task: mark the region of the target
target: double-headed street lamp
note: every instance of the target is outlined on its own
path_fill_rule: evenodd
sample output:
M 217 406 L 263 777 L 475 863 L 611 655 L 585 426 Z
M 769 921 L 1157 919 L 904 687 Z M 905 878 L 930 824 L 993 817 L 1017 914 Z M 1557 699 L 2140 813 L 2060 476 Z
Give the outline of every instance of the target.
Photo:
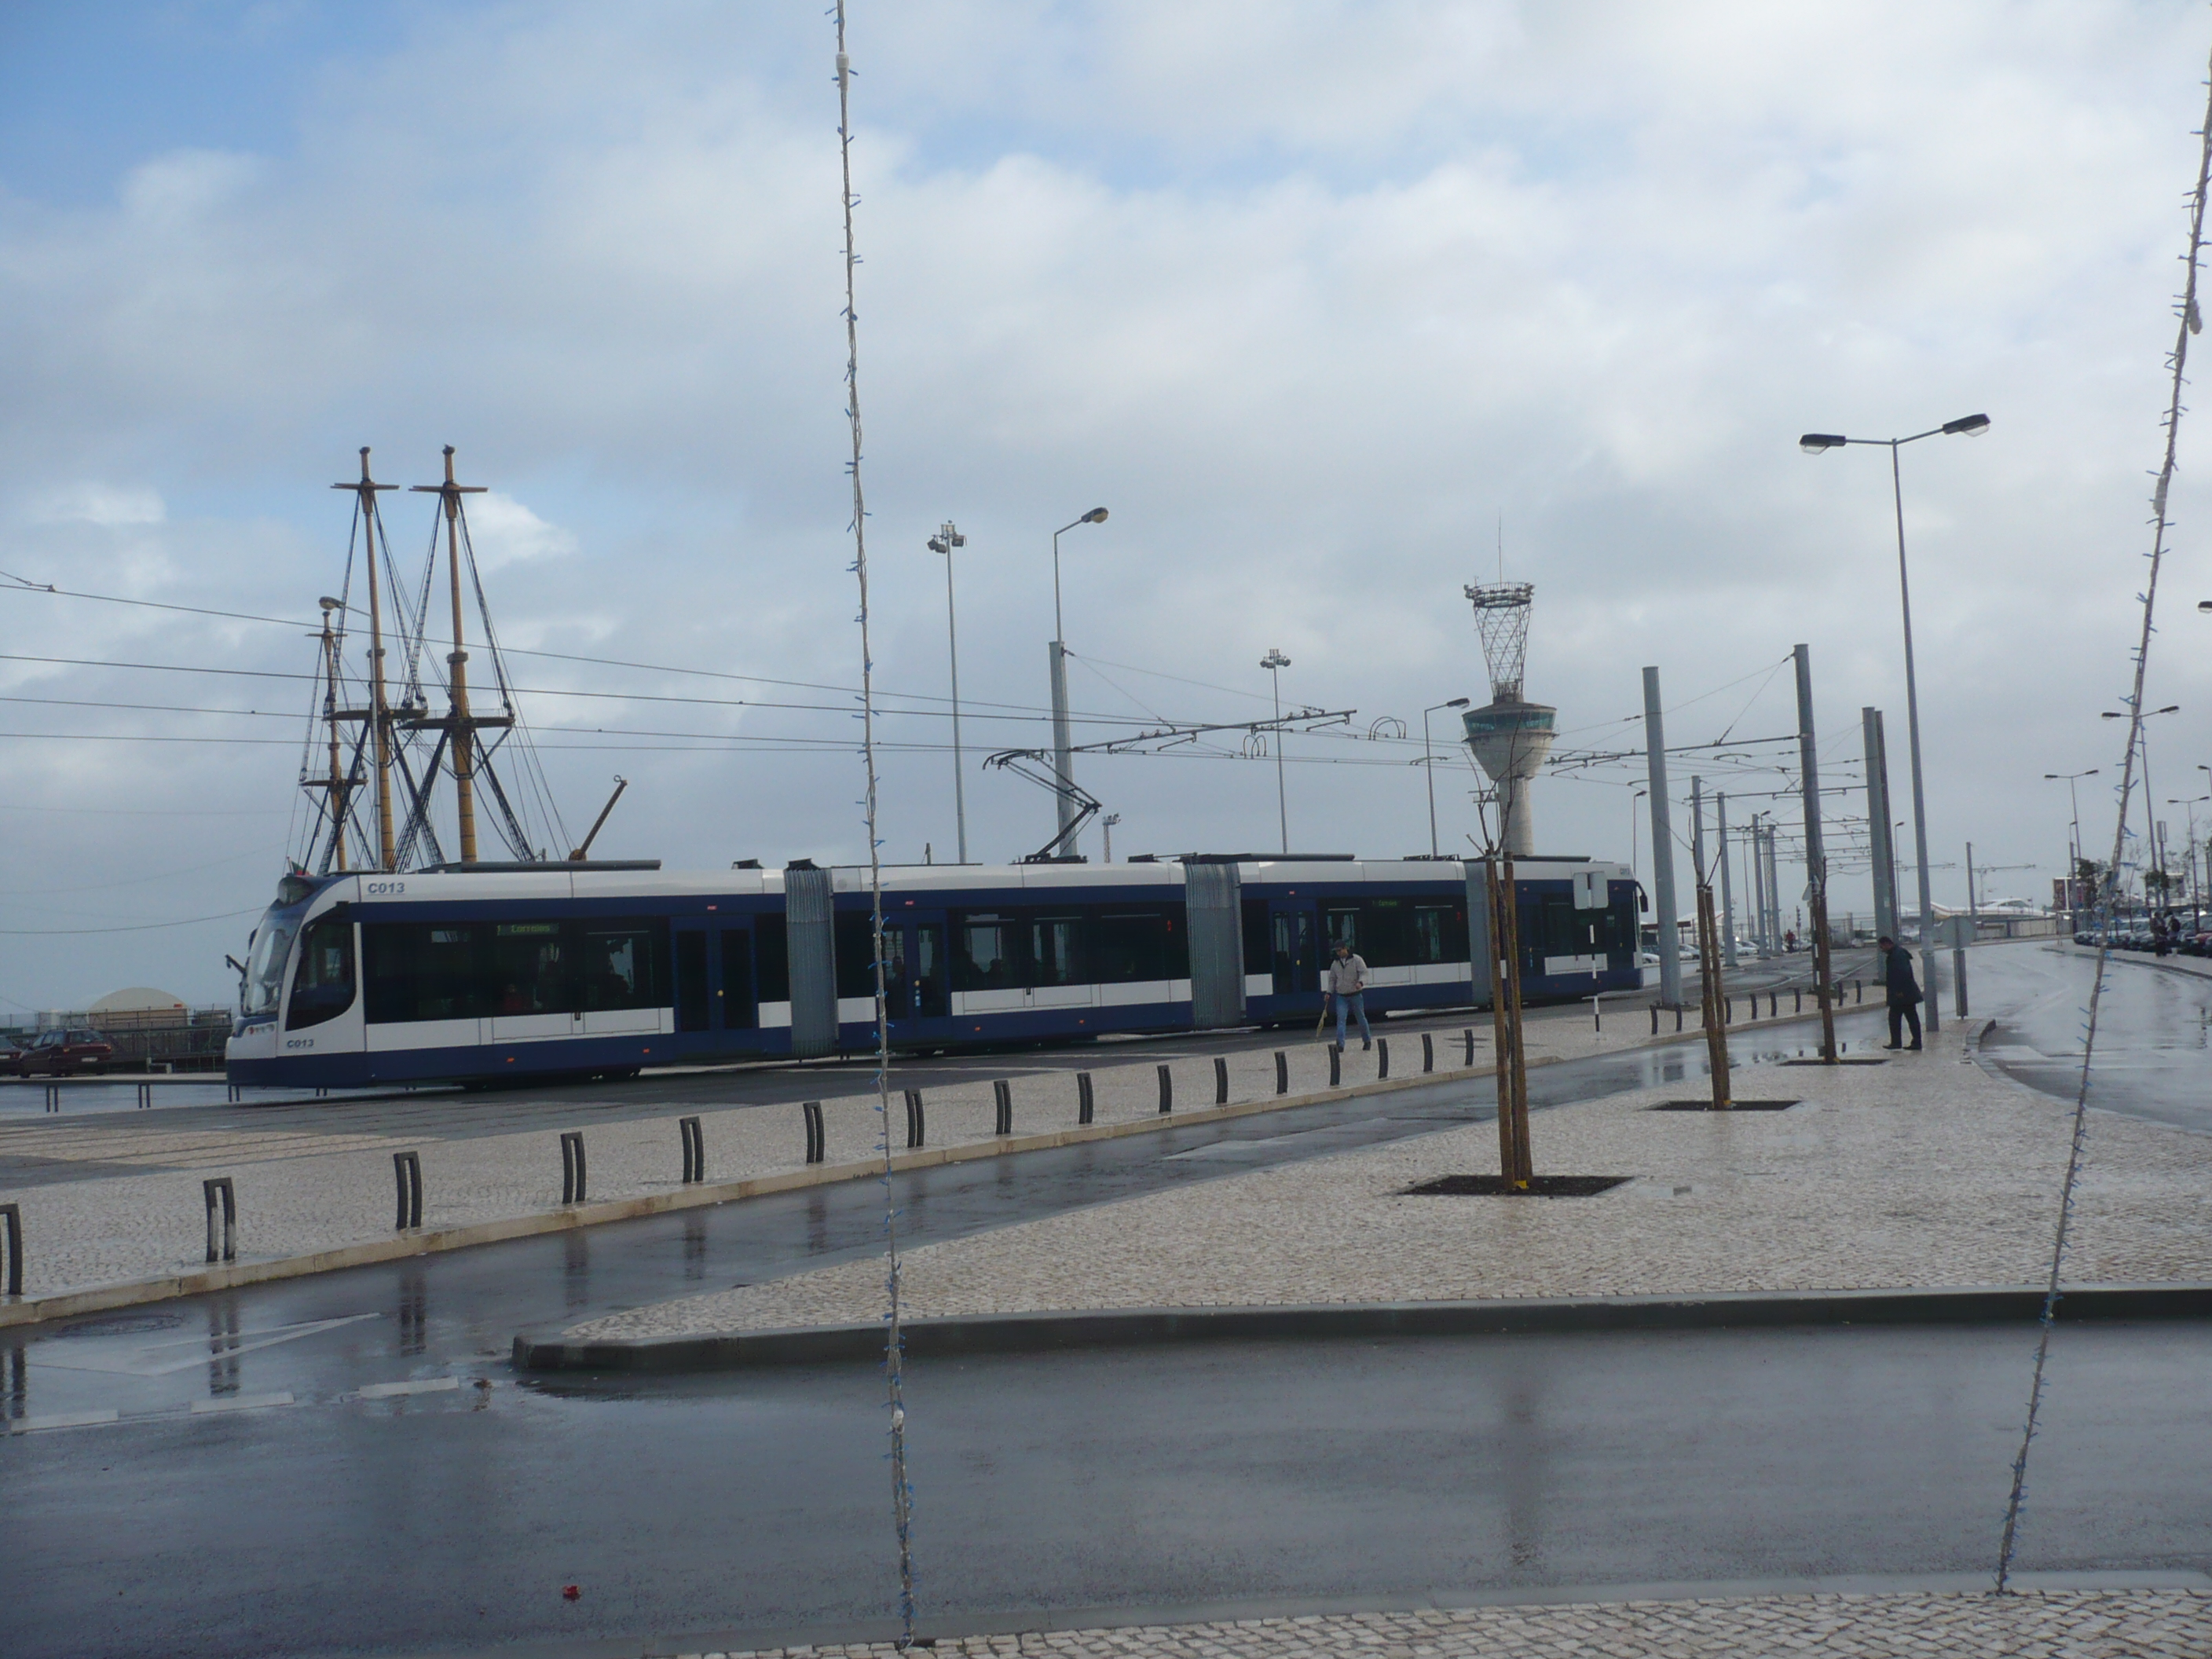
M 946 563 L 949 651 L 951 671 L 952 741 L 955 761 L 957 828 L 958 862 L 963 866 L 969 863 L 964 812 L 964 787 L 957 682 L 957 626 L 954 601 L 953 550 L 965 545 L 965 538 L 948 520 L 927 544 L 930 550 L 944 556 Z
M 1433 760 L 1429 718 L 1432 713 L 1443 708 L 1462 708 L 1469 705 L 1470 698 L 1461 696 L 1425 708 L 1423 712 L 1425 754 L 1424 769 L 1428 780 L 1428 805 L 1430 825 L 1431 832 L 1431 859 L 1440 856 L 1439 850 L 1433 784 Z
M 1074 853 L 1073 821 L 1076 816 L 1072 774 L 1072 741 L 1066 679 L 1059 547 L 1059 537 L 1080 525 L 1103 523 L 1108 519 L 1108 509 L 1102 507 L 1094 508 L 1052 533 L 1054 591 L 1055 633 L 1048 648 L 1057 816 L 1060 834 L 1054 844 L 1054 854 L 1063 857 Z
M 1814 455 L 1845 446 L 1887 447 L 1892 450 L 1893 499 L 1899 555 L 1917 871 L 1920 942 L 1923 981 L 1929 986 L 1929 1026 L 1932 1031 L 1937 1025 L 1934 987 L 1933 909 L 1915 664 L 1910 611 L 1909 582 L 1902 514 L 1901 478 L 1899 452 L 1902 446 L 1933 435 L 1981 435 L 1991 424 L 1986 414 L 1976 413 L 1910 436 L 1884 440 L 1853 440 L 1840 434 L 1810 433 L 1801 436 L 1801 449 Z
M 2070 860 L 2068 870 L 2066 891 L 2070 896 L 2077 895 L 2081 868 L 2081 850 L 2077 785 L 2080 779 L 2100 775 L 2100 769 L 2091 768 L 2077 773 L 2043 775 L 2045 781 L 2067 781 L 2069 785 L 2069 802 L 2072 814 L 2069 838 Z M 2079 905 L 2069 905 L 2069 911 L 2079 909 Z
M 1273 739 L 1278 765 L 1279 810 L 1282 854 L 1287 857 L 1288 847 L 1286 806 L 1282 748 L 1284 734 L 1280 723 L 1279 672 L 1281 668 L 1291 665 L 1291 659 L 1272 645 L 1259 665 L 1270 672 L 1273 690 L 1273 705 L 1275 721 Z
M 2141 749 L 2146 817 L 2146 842 L 2149 867 L 2158 872 L 2162 888 L 2164 881 L 2163 854 L 2158 842 L 2154 795 L 2149 774 L 2147 722 L 2149 719 L 2179 712 L 2179 705 L 2169 705 L 2142 714 L 2137 729 Z M 2101 719 L 2120 720 L 2130 719 L 2127 711 L 2101 711 Z M 2146 881 L 2146 904 L 2148 905 L 2149 882 Z

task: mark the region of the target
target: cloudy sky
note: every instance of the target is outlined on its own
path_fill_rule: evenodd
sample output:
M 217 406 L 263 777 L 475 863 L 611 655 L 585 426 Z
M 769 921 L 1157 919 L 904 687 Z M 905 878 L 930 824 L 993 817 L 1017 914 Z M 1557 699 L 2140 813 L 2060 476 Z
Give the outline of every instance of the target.
M 1112 516 L 1062 540 L 1073 696 L 1090 741 L 1152 717 L 1236 721 L 1265 713 L 1271 646 L 1287 701 L 1357 714 L 1285 750 L 1291 842 L 1385 857 L 1427 849 L 1421 709 L 1488 690 L 1462 584 L 1504 574 L 1537 585 L 1527 683 L 1577 750 L 1634 748 L 1643 665 L 1662 669 L 1673 744 L 1791 732 L 1788 651 L 1808 643 L 1831 779 L 1856 781 L 1860 707 L 1884 707 L 1902 817 L 1905 700 L 1886 455 L 1798 453 L 1807 428 L 1886 438 L 1986 409 L 1993 430 L 1904 452 L 1937 898 L 1961 902 L 1970 840 L 1994 896 L 2048 891 L 2068 836 L 2063 771 L 2102 767 L 2081 802 L 2109 845 L 2116 733 L 2096 715 L 2124 690 L 2212 16 L 2187 3 L 855 3 L 852 17 L 869 522 L 884 725 L 886 856 L 951 856 L 944 567 L 925 541 L 956 521 L 971 854 L 1000 860 L 1047 838 L 1049 799 L 981 755 L 1043 741 L 1053 530 L 1099 504 Z M 310 619 L 342 579 L 357 447 L 399 485 L 431 483 L 454 444 L 493 607 L 568 836 L 586 825 L 618 771 L 632 786 L 595 851 L 693 866 L 860 854 L 840 248 L 831 27 L 817 4 L 115 3 L 0 8 L 0 572 L 69 590 L 276 619 L 254 622 L 0 587 L 0 1017 L 149 982 L 211 1003 L 299 833 Z M 1120 816 L 1115 853 L 1273 846 L 1276 769 L 1232 738 L 1207 753 L 1086 761 L 1078 775 Z M 2178 842 L 2211 750 L 2202 424 L 2185 433 L 2177 548 L 2153 678 L 2154 788 Z M 1534 797 L 1543 847 L 1626 859 L 1635 769 L 1613 765 L 1547 777 Z M 430 504 L 401 492 L 386 507 L 410 580 L 430 542 Z M 1464 761 L 1436 779 L 1446 850 L 1477 827 Z M 1724 761 L 1740 819 L 1782 781 Z M 1843 874 L 1838 908 L 1865 907 L 1863 873 Z

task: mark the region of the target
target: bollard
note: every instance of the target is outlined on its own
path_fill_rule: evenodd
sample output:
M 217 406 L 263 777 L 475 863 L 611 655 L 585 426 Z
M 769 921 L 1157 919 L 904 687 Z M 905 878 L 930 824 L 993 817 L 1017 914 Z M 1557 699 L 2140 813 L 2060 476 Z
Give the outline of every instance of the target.
M 1793 1012 L 1802 1013 L 1802 988 L 1793 988 Z
M 1281 1096 L 1289 1093 L 1289 1080 L 1287 1054 L 1283 1051 L 1275 1051 L 1274 1057 L 1276 1094 Z
M 1389 1043 L 1387 1037 L 1376 1037 L 1376 1042 L 1377 1055 L 1377 1080 L 1386 1079 L 1389 1075 Z
M 1090 1125 L 1094 1121 L 1095 1099 L 1092 1075 L 1087 1072 L 1078 1073 L 1079 1125 Z
M 1601 1033 L 1601 995 L 1594 994 L 1592 998 L 1593 1010 L 1594 1031 Z
M 315 1091 L 314 1097 L 318 1099 L 328 1098 L 328 1086 L 318 1086 Z
M 678 1124 L 681 1149 L 683 1184 L 702 1184 L 706 1179 L 702 1129 L 700 1118 L 695 1115 L 680 1119 Z
M 926 1120 L 922 1092 L 915 1088 L 904 1091 L 907 1127 L 907 1145 L 909 1149 L 922 1148 L 926 1143 Z
M 60 1084 L 56 1081 L 49 1081 L 44 1086 L 44 1109 L 50 1113 L 58 1113 L 60 1109 Z
M 1159 1097 L 1158 1113 L 1164 1115 L 1172 1112 L 1172 1089 L 1170 1067 L 1163 1063 L 1157 1067 Z
M 227 1100 L 228 1103 L 240 1103 L 242 1100 L 242 1085 L 229 1082 L 227 1085 Z
M 1213 1062 L 1216 1085 L 1216 1105 L 1228 1104 L 1229 1096 L 1228 1072 L 1225 1058 L 1216 1057 Z
M 1422 1035 L 1423 1061 L 1422 1069 L 1425 1075 L 1434 1072 L 1434 1047 L 1432 1035 L 1425 1031 Z
M 1729 997 L 1723 997 L 1723 1024 L 1733 1024 L 1733 1000 Z
M 1656 1001 L 1650 1008 L 1650 1035 L 1656 1037 L 1658 1034 L 1658 1023 L 1659 1007 Z
M 999 1135 L 1011 1135 L 1012 1132 L 1012 1113 L 1010 1080 L 1002 1079 L 993 1082 L 995 1111 L 994 1133 Z
M 582 1133 L 579 1131 L 562 1132 L 560 1138 L 562 1164 L 562 1204 L 585 1202 L 586 1194 L 586 1170 Z
M 1465 1058 L 1464 1063 L 1467 1068 L 1472 1068 L 1474 1063 L 1474 1033 L 1473 1028 L 1465 1028 L 1464 1032 Z
M 1855 981 L 1856 996 L 1854 1000 L 1859 1004 L 1863 1004 L 1864 984 L 1863 980 Z
M 802 1120 L 805 1139 L 805 1163 L 811 1164 L 822 1163 L 826 1156 L 826 1136 L 821 1103 L 810 1101 L 802 1103 Z
M 1340 1085 L 1341 1048 L 1333 1044 L 1328 1046 L 1329 1086 L 1334 1088 Z
M 142 1109 L 149 1109 L 151 1105 L 152 1085 L 149 1082 L 141 1081 L 136 1086 L 137 1107 Z
M 418 1152 L 409 1150 L 392 1153 L 397 1194 L 395 1231 L 404 1231 L 422 1226 L 422 1177 Z
M 1678 1006 L 1674 1010 L 1674 1029 L 1677 1033 L 1682 1032 L 1683 1027 L 1683 1009 Z
M 204 1180 L 204 1194 L 206 1213 L 206 1262 L 234 1261 L 236 1258 L 235 1227 L 236 1206 L 232 1181 L 228 1176 Z
M 4 1249 L 6 1257 L 5 1294 L 11 1297 L 21 1297 L 23 1292 L 22 1231 L 19 1205 L 14 1202 L 0 1204 L 0 1249 Z

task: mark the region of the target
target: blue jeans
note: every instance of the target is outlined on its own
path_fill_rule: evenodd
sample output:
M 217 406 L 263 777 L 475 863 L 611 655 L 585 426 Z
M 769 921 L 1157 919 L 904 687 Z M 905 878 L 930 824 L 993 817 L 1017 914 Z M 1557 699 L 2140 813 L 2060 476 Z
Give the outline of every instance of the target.
M 1334 994 L 1337 1030 L 1337 1045 L 1340 1048 L 1346 1044 L 1347 1015 L 1356 1016 L 1364 1042 L 1371 1042 L 1371 1034 L 1364 1006 L 1364 993 Z

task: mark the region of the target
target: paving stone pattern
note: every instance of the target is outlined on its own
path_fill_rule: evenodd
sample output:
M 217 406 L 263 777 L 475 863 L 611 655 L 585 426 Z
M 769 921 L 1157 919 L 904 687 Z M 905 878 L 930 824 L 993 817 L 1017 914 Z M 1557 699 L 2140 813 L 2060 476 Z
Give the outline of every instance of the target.
M 1073 1659 L 1118 1659 L 1139 1654 L 1171 1659 L 1446 1659 L 1540 1655 L 1546 1659 L 1758 1659 L 1782 1654 L 1874 1659 L 2198 1659 L 2212 1650 L 2212 1594 L 2188 1589 L 2104 1592 L 1826 1595 L 1357 1613 L 937 1639 L 933 1652 L 959 1656 L 1053 1656 Z M 684 1659 L 854 1659 L 896 1652 L 888 1642 L 684 1656 Z
M 1739 1068 L 1739 1097 L 1802 1097 L 1790 1111 L 1718 1114 L 1648 1110 L 1702 1085 L 1674 1085 L 1546 1109 L 1532 1121 L 1537 1171 L 1637 1177 L 1593 1199 L 1407 1196 L 1404 1188 L 1447 1174 L 1497 1172 L 1497 1130 L 1487 1123 L 1274 1167 L 912 1249 L 902 1259 L 907 1312 L 916 1316 L 1055 1310 L 2033 1284 L 2046 1275 L 2072 1115 L 2063 1104 L 1984 1073 L 1966 1056 L 1966 1030 L 1952 1025 L 1917 1054 L 1875 1066 Z M 2074 1283 L 2212 1279 L 2212 1139 L 2116 1115 L 2094 1113 L 2066 1275 Z M 863 1260 L 738 1289 L 631 1310 L 575 1327 L 578 1336 L 638 1338 L 871 1321 L 881 1316 L 881 1264 Z

